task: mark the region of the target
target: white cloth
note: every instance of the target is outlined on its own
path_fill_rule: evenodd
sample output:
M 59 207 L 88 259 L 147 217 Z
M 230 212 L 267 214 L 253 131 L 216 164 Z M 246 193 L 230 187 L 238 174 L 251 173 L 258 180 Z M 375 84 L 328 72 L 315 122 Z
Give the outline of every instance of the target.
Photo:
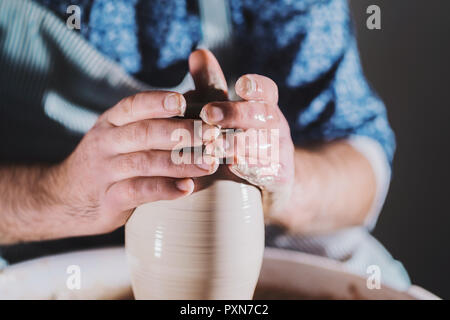
M 374 199 L 370 210 L 367 215 L 365 223 L 369 230 L 373 229 L 375 225 L 384 203 L 388 192 L 391 178 L 391 168 L 385 153 L 380 144 L 375 140 L 371 138 L 363 136 L 351 136 L 346 140 L 349 144 L 367 158 L 371 165 L 376 181 L 376 190 Z

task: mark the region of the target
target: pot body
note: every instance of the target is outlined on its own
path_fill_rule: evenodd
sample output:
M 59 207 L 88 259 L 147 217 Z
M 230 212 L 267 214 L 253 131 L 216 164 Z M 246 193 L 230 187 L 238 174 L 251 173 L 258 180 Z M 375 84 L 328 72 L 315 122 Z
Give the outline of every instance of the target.
M 254 186 L 227 180 L 216 180 L 207 188 L 177 200 L 153 202 L 137 208 L 126 225 L 126 251 L 131 274 L 132 287 L 136 299 L 251 299 L 259 276 L 264 250 L 264 222 L 260 191 Z

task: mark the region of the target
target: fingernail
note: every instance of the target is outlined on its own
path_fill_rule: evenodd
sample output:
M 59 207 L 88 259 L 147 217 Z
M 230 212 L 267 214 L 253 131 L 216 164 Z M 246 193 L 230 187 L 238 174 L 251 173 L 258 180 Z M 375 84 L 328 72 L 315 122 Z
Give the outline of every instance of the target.
M 173 93 L 166 96 L 163 103 L 165 109 L 170 112 L 176 112 L 180 115 L 184 115 L 184 113 L 186 109 L 186 102 L 184 98 L 181 94 Z
M 221 108 L 214 106 L 205 106 L 202 110 L 200 114 L 201 119 L 207 123 L 208 124 L 213 124 L 219 122 L 224 119 L 224 114 Z
M 213 157 L 208 155 L 204 155 L 202 158 L 201 163 L 195 165 L 201 169 L 211 173 L 215 171 L 217 169 L 218 165 L 218 161 L 215 160 L 217 159 Z
M 191 192 L 191 189 L 192 191 L 194 187 L 193 182 L 191 179 L 184 179 L 180 180 L 177 180 L 175 183 L 176 187 L 181 191 L 186 192 Z
M 249 95 L 253 93 L 256 89 L 256 85 L 255 81 L 248 77 L 248 76 L 244 76 L 237 80 L 235 87 L 236 91 L 240 92 L 244 94 Z

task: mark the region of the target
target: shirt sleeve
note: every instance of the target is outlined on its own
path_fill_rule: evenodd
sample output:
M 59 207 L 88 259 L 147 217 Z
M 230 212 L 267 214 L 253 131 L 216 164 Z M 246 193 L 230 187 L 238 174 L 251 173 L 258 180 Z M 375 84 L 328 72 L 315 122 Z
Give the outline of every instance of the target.
M 364 136 L 359 136 L 355 135 L 346 139 L 348 143 L 368 160 L 372 168 L 375 178 L 376 185 L 374 198 L 363 225 L 372 231 L 375 226 L 384 203 L 389 189 L 391 174 L 391 168 L 385 153 L 380 144 L 374 139 Z

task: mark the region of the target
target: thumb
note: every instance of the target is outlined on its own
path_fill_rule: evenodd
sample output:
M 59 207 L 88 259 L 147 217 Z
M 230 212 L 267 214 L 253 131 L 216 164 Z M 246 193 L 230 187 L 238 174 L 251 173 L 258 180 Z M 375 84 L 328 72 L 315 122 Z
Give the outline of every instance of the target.
M 227 91 L 227 83 L 221 68 L 216 58 L 209 50 L 204 49 L 200 49 L 191 53 L 189 57 L 189 69 L 194 81 L 196 90 L 195 91 L 198 101 L 204 102 L 224 100 L 228 100 Z

